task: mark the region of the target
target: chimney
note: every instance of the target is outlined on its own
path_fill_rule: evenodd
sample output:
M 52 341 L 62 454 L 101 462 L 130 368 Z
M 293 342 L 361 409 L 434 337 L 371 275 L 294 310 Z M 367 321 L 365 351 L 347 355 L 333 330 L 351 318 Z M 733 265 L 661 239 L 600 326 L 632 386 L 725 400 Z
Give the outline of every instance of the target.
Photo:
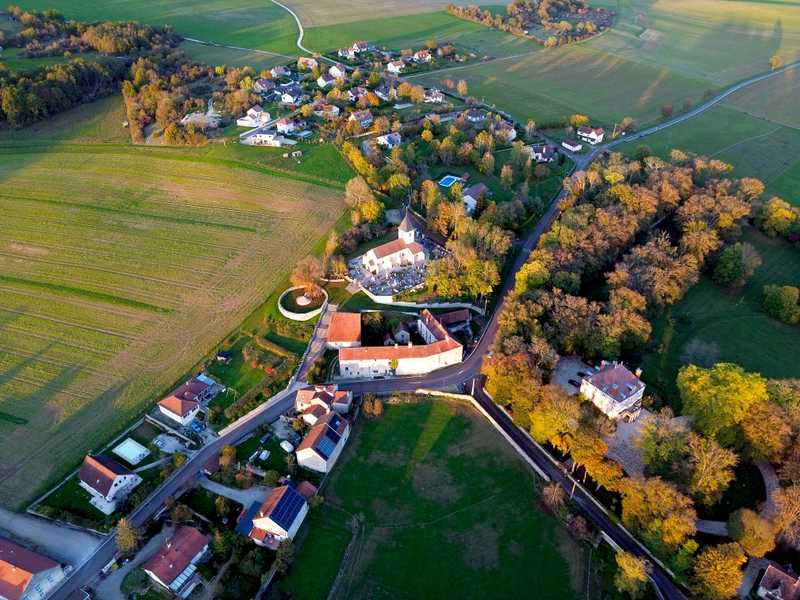
M 641 378 L 642 373 L 642 369 L 641 368 L 637 368 L 635 371 L 635 374 L 637 378 Z
M 399 347 L 398 343 L 396 343 L 395 342 L 394 347 L 397 348 Z

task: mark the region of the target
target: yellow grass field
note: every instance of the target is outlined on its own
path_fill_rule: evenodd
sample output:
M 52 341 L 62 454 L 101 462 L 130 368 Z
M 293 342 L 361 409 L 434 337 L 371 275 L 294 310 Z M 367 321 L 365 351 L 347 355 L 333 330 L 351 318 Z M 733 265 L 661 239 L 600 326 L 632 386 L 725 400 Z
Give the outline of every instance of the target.
M 101 446 L 182 377 L 261 302 L 343 213 L 342 191 L 267 174 L 250 164 L 215 160 L 188 149 L 136 147 L 121 142 L 118 110 L 101 119 L 90 112 L 121 104 L 117 98 L 64 114 L 51 125 L 0 141 L 0 356 L 0 505 L 15 508 L 80 461 L 85 453 Z

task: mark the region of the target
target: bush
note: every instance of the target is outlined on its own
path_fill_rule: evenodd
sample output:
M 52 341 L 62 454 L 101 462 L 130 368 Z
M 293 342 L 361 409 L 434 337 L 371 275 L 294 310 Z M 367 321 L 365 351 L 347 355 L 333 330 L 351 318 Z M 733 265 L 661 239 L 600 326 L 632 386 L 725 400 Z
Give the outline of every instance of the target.
M 148 581 L 148 577 L 142 568 L 136 568 L 126 575 L 121 585 L 121 589 L 124 594 L 128 595 L 144 587 Z
M 786 286 L 768 285 L 763 288 L 764 297 L 762 306 L 766 314 L 776 319 L 788 324 L 797 324 L 800 320 L 800 306 L 797 305 L 800 298 L 800 289 L 792 286 Z

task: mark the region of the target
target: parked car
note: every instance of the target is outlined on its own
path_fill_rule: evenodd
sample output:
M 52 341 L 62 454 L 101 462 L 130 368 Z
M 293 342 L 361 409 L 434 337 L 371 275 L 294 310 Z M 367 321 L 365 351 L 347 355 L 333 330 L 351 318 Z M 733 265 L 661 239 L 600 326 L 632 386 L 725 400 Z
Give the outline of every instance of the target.
M 576 387 L 576 388 L 580 388 L 580 383 L 577 381 L 573 379 L 569 379 L 568 382 L 570 384 Z
M 578 371 L 577 374 L 578 376 L 583 377 L 587 377 L 588 375 L 588 373 L 582 371 Z

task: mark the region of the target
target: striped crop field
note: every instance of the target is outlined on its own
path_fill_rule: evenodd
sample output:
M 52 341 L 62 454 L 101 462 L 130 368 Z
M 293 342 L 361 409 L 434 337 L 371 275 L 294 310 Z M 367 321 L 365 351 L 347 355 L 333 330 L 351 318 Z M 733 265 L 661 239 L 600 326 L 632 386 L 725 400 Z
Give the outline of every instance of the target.
M 248 316 L 336 221 L 343 211 L 341 188 L 300 181 L 233 160 L 217 161 L 190 149 L 134 147 L 123 143 L 99 143 L 88 141 L 93 131 L 100 139 L 110 136 L 110 124 L 74 122 L 77 141 L 70 140 L 63 120 L 82 114 L 75 110 L 54 120 L 49 141 L 45 131 L 0 140 L 0 355 L 0 505 L 16 507 L 78 463 L 86 452 L 99 448 L 187 372 L 226 335 Z M 107 100 L 89 107 L 111 106 Z

